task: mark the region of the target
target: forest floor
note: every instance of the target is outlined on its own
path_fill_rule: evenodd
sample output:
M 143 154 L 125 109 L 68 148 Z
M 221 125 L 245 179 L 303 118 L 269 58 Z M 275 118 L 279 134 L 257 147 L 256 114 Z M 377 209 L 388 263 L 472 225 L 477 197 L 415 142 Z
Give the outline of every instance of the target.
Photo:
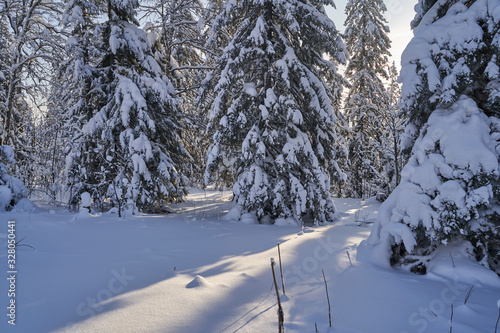
M 38 333 L 49 332 L 80 332 L 97 333 L 159 332 L 186 333 L 236 332 L 266 333 L 278 331 L 277 300 L 271 269 L 271 257 L 277 262 L 275 269 L 284 315 L 285 332 L 386 333 L 420 332 L 493 333 L 499 313 L 500 279 L 489 270 L 467 259 L 464 250 L 460 245 L 452 246 L 434 258 L 427 275 L 416 275 L 399 268 L 384 266 L 384 260 L 375 260 L 366 241 L 380 205 L 376 200 L 335 199 L 339 219 L 333 223 L 317 227 L 257 225 L 223 220 L 224 214 L 231 206 L 230 192 L 192 190 L 185 203 L 171 205 L 172 214 L 118 217 L 114 214 L 91 215 L 85 211 L 75 215 L 62 208 L 41 207 L 28 213 L 1 213 L 0 248 L 0 268 L 5 276 L 0 281 L 0 298 L 4 314 L 0 318 L 0 332 Z M 9 274 L 7 246 L 10 233 L 15 233 L 17 242 L 14 272 Z M 286 295 L 282 289 L 277 244 L 279 242 Z M 322 270 L 328 284 L 332 327 L 329 327 L 329 311 Z M 15 303 L 15 325 L 9 324 L 12 319 L 12 299 Z

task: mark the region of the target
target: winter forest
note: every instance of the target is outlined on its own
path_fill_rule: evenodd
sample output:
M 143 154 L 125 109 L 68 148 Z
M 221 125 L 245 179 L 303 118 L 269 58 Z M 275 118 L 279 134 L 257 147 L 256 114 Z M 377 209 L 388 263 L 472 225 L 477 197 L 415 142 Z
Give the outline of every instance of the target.
M 413 35 L 398 63 L 390 61 L 391 42 L 384 0 L 348 0 L 345 9 L 328 0 L 1 0 L 0 7 L 0 220 L 1 266 L 9 279 L 0 283 L 2 304 L 8 308 L 0 325 L 1 332 L 363 332 L 367 333 L 420 332 L 498 332 L 500 311 L 500 0 L 418 0 L 411 23 Z M 275 243 L 282 244 L 279 261 L 270 265 L 278 280 L 284 257 L 280 287 L 268 272 L 269 258 L 278 256 Z M 345 22 L 334 22 L 326 10 L 332 7 L 346 15 Z M 330 298 L 334 305 L 329 324 L 322 312 L 330 312 Z

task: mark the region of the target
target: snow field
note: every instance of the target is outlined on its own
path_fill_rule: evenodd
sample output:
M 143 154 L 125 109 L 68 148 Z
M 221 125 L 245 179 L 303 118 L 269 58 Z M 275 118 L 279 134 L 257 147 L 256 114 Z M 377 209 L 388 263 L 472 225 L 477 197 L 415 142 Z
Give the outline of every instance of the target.
M 315 322 L 319 332 L 363 332 L 367 333 L 410 332 L 448 332 L 452 304 L 454 304 L 453 333 L 493 332 L 498 313 L 497 301 L 500 297 L 500 282 L 496 275 L 478 264 L 468 261 L 463 254 L 464 248 L 458 245 L 436 255 L 427 276 L 418 276 L 399 269 L 385 267 L 373 259 L 372 248 L 363 241 L 369 236 L 371 224 L 376 218 L 379 205 L 375 200 L 335 199 L 340 218 L 336 223 L 316 228 L 304 228 L 289 225 L 277 226 L 236 223 L 223 220 L 223 215 L 230 207 L 230 193 L 193 190 L 186 202 L 171 207 L 176 213 L 165 216 L 150 215 L 118 217 L 112 214 L 96 216 L 82 214 L 78 216 L 63 211 L 35 213 L 4 213 L 0 215 L 1 221 L 16 220 L 17 238 L 34 247 L 18 246 L 18 314 L 16 327 L 8 325 L 6 318 L 0 321 L 1 332 L 246 332 L 277 332 L 277 301 L 272 285 L 270 258 L 275 258 L 278 284 L 281 289 L 277 246 L 280 241 L 285 282 L 286 296 L 282 296 L 286 332 L 315 332 Z M 322 268 L 327 279 L 331 304 L 333 328 L 328 328 L 328 312 Z M 0 246 L 6 249 L 7 229 L 0 231 Z M 6 272 L 6 252 L 1 252 L 0 267 Z M 7 280 L 1 279 L 0 292 L 7 289 Z M 473 290 L 466 305 L 464 299 L 473 284 Z M 454 259 L 453 269 L 450 252 Z

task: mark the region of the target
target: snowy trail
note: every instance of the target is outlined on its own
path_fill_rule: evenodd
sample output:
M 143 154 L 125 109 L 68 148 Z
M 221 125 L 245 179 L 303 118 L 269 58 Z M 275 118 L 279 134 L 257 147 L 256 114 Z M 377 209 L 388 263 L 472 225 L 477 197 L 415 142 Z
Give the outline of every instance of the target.
M 74 222 L 74 215 L 63 212 L 31 214 L 1 214 L 0 219 L 16 220 L 18 237 L 26 237 L 24 242 L 36 248 L 19 247 L 18 318 L 16 327 L 0 321 L 0 332 L 170 332 L 174 333 L 237 332 L 273 332 L 277 330 L 276 299 L 270 269 L 270 257 L 278 258 L 276 244 L 280 241 L 287 296 L 283 300 L 286 332 L 315 332 L 315 322 L 320 332 L 363 332 L 368 333 L 435 332 L 447 329 L 451 300 L 456 304 L 454 332 L 474 333 L 491 332 L 496 318 L 496 302 L 500 295 L 500 282 L 481 267 L 475 267 L 477 273 L 466 275 L 467 270 L 455 270 L 461 282 L 456 285 L 448 271 L 438 270 L 424 277 L 373 265 L 366 247 L 358 245 L 369 235 L 371 224 L 358 221 L 375 219 L 379 204 L 372 200 L 336 199 L 340 220 L 323 227 L 302 229 L 297 226 L 248 225 L 220 220 L 221 214 L 229 208 L 230 194 L 196 191 L 186 201 L 171 208 L 177 213 L 164 216 L 148 216 L 120 218 L 110 215 L 96 217 L 81 215 Z M 328 328 L 328 314 L 322 269 L 327 278 L 332 306 L 333 328 Z M 473 282 L 476 286 L 469 302 L 465 307 L 462 300 Z M 6 269 L 6 256 L 0 253 L 1 268 Z M 0 246 L 5 246 L 6 234 L 0 231 Z M 1 280 L 0 290 L 7 290 L 6 280 Z M 438 315 L 427 318 L 431 310 Z M 445 298 L 440 297 L 446 287 Z M 462 264 L 457 256 L 457 266 Z

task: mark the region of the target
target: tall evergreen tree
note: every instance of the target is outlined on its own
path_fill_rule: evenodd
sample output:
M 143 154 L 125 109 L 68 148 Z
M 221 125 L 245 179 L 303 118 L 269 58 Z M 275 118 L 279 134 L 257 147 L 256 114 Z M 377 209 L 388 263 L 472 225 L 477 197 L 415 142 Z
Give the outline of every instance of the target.
M 365 197 L 373 194 L 373 188 L 380 187 L 382 182 L 381 177 L 383 154 L 382 149 L 386 146 L 383 119 L 388 108 L 388 99 L 382 79 L 388 79 L 387 68 L 390 44 L 388 23 L 383 16 L 386 8 L 382 0 L 351 0 L 347 3 L 346 10 L 347 17 L 345 22 L 346 28 L 345 35 L 346 45 L 350 55 L 349 63 L 345 75 L 351 85 L 344 107 L 346 118 L 352 129 L 349 139 L 350 183 L 354 197 Z
M 436 21 L 446 15 L 449 8 L 461 0 L 423 0 L 418 2 L 415 8 L 416 14 L 414 19 L 411 23 L 412 30 L 413 29 L 420 25 L 424 26 L 432 23 Z M 424 15 L 426 17 L 424 20 Z
M 180 104 L 185 113 L 183 120 L 183 130 L 181 134 L 182 141 L 194 160 L 182 166 L 185 175 L 193 182 L 201 184 L 202 167 L 204 156 L 204 146 L 203 133 L 205 125 L 199 111 L 196 107 L 197 92 L 201 81 L 209 68 L 205 63 L 206 53 L 204 33 L 206 29 L 204 20 L 205 10 L 201 1 L 197 0 L 151 0 L 143 3 L 141 9 L 146 15 L 148 22 L 146 26 L 149 38 L 152 43 L 155 58 L 162 68 L 165 74 L 173 84 L 180 99 Z
M 83 152 L 91 149 L 92 142 L 86 139 L 82 132 L 83 125 L 90 120 L 95 112 L 96 101 L 91 99 L 92 82 L 93 76 L 97 76 L 96 66 L 98 55 L 97 49 L 92 45 L 93 35 L 97 25 L 97 20 L 101 17 L 105 1 L 70 0 L 66 4 L 62 17 L 62 24 L 68 31 L 69 36 L 65 44 L 66 50 L 66 57 L 57 69 L 56 77 L 49 102 L 49 109 L 42 126 L 50 133 L 46 137 L 55 136 L 50 152 L 56 156 L 66 156 L 67 161 L 62 161 L 66 173 L 61 179 L 65 179 L 66 189 L 69 193 L 71 205 L 76 205 L 79 200 L 79 195 L 83 190 L 84 184 L 89 182 L 85 171 L 93 164 Z M 56 179 L 56 164 L 53 160 L 50 178 Z
M 465 37 L 457 41 L 451 40 L 453 44 L 446 48 L 458 51 L 453 54 L 440 54 L 436 52 L 432 52 L 429 57 L 418 59 L 407 54 L 407 69 L 409 73 L 406 78 L 416 77 L 420 80 L 415 83 L 403 85 L 403 111 L 407 113 L 411 124 L 406 130 L 404 145 L 405 152 L 409 153 L 431 113 L 437 108 L 448 106 L 459 99 L 462 94 L 470 96 L 487 115 L 499 115 L 495 110 L 498 109 L 500 97 L 498 85 L 489 74 L 491 68 L 490 64 L 496 64 L 499 45 L 495 38 L 498 28 L 493 21 L 474 25 L 475 31 L 468 31 Z M 430 29 L 431 24 L 436 26 L 441 19 L 448 14 L 450 8 L 471 7 L 476 1 L 455 0 L 439 1 L 433 0 L 419 1 L 416 7 L 417 13 L 412 25 L 414 30 L 415 38 L 422 35 L 423 30 Z M 444 47 L 438 42 L 430 42 L 422 37 L 423 46 L 429 43 L 436 45 L 440 48 Z M 461 42 L 471 42 L 463 51 Z M 495 4 L 479 4 L 486 7 L 491 8 Z M 478 38 L 479 29 L 481 29 L 483 35 Z M 463 28 L 469 28 L 463 23 Z M 448 78 L 445 82 L 444 78 Z
M 336 159 L 338 153 L 335 115 L 343 80 L 336 70 L 337 64 L 345 62 L 345 49 L 333 22 L 325 15 L 324 4 L 334 5 L 331 1 L 264 1 L 244 0 L 227 2 L 214 24 L 211 41 L 215 42 L 223 40 L 228 31 L 236 31 L 216 64 L 216 69 L 208 75 L 205 85 L 206 92 L 214 94 L 206 104 L 210 112 L 209 132 L 213 134 L 213 142 L 209 150 L 206 174 L 206 183 L 228 174 L 228 182 L 234 181 L 233 189 L 235 206 L 232 211 L 242 219 L 258 220 L 262 223 L 271 223 L 275 220 L 288 218 L 297 221 L 311 220 L 317 223 L 334 220 L 335 209 L 329 193 L 331 179 L 338 179 L 343 176 Z
M 200 79 L 200 70 L 203 69 L 204 40 L 202 36 L 204 27 L 204 9 L 202 3 L 198 0 L 150 0 L 140 8 L 147 14 L 148 23 L 147 28 L 154 46 L 155 56 L 160 65 L 164 66 L 164 72 L 169 77 L 176 88 L 185 97 L 185 106 L 192 108 L 194 98 Z
M 181 114 L 174 88 L 163 72 L 153 56 L 150 44 L 145 33 L 136 26 L 135 12 L 138 6 L 138 1 L 127 1 L 107 0 L 104 7 L 107 20 L 96 25 L 90 43 L 93 58 L 88 65 L 79 60 L 73 76 L 89 77 L 90 87 L 86 86 L 85 79 L 67 109 L 72 117 L 83 118 L 84 125 L 73 139 L 67 158 L 67 170 L 69 174 L 83 174 L 84 178 L 77 184 L 79 192 L 88 191 L 93 195 L 94 203 L 99 207 L 107 197 L 120 210 L 137 208 L 142 211 L 158 210 L 166 202 L 181 199 L 184 192 L 183 182 L 177 167 L 188 154 L 180 142 L 179 133 L 179 120 Z M 81 110 L 77 106 L 85 100 Z M 73 116 L 71 110 L 80 110 Z
M 414 23 L 414 37 L 403 54 L 402 83 L 403 111 L 409 115 L 409 123 L 406 129 L 406 146 L 413 149 L 411 157 L 403 171 L 401 183 L 380 209 L 379 220 L 373 229 L 369 242 L 381 246 L 391 254 L 391 263 L 407 265 L 414 272 L 426 272 L 428 262 L 437 251 L 450 244 L 466 246 L 468 255 L 500 274 L 500 243 L 498 232 L 500 226 L 499 205 L 499 141 L 500 121 L 498 117 L 500 70 L 500 27 L 497 14 L 500 10 L 500 3 L 486 0 L 440 1 L 431 2 L 422 0 L 417 7 L 418 11 Z

